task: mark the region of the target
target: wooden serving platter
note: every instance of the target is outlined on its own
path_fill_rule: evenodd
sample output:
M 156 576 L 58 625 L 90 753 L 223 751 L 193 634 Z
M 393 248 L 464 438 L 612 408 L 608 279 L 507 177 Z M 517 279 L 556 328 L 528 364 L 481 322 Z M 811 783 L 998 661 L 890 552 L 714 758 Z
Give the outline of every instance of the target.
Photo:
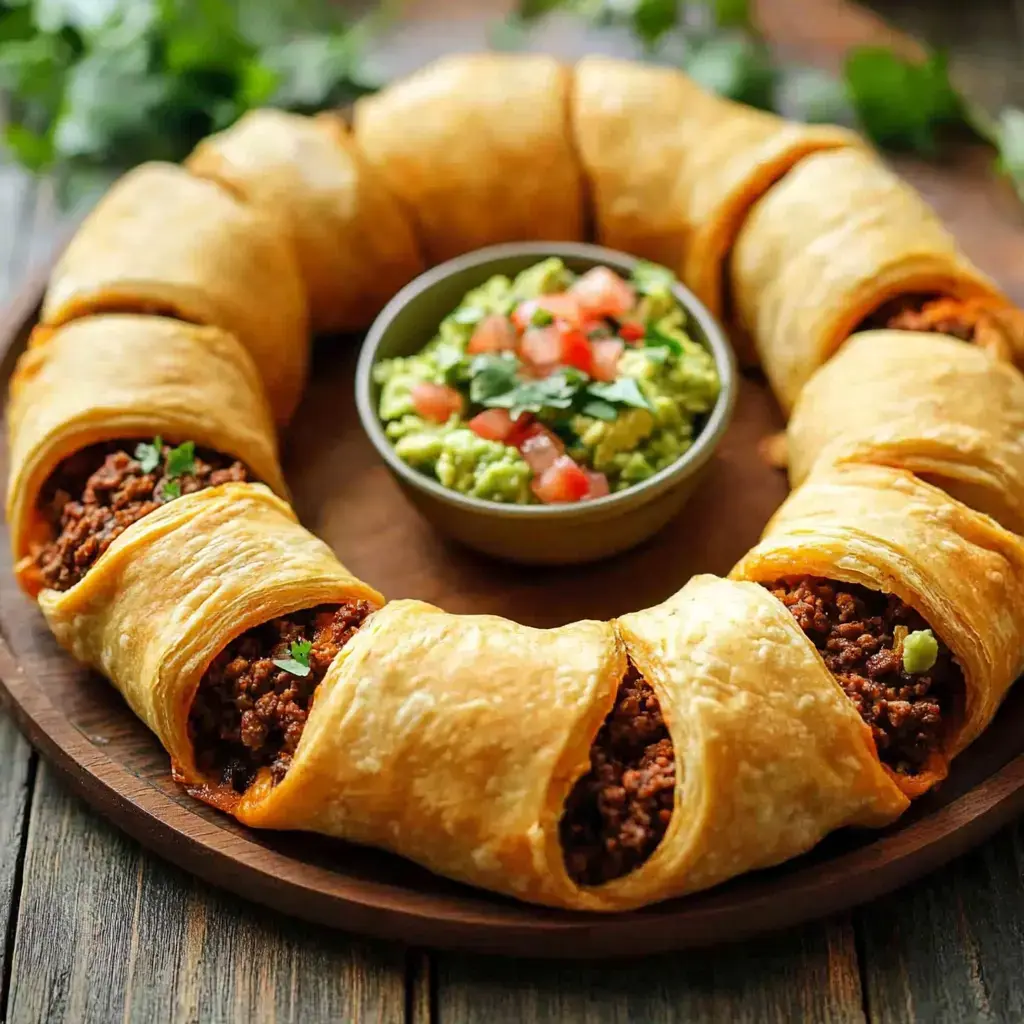
M 187 797 L 170 779 L 167 756 L 106 681 L 82 668 L 56 646 L 35 606 L 14 585 L 5 527 L 0 547 L 0 692 L 23 731 L 86 800 L 143 844 L 207 880 L 290 914 L 349 930 L 425 945 L 518 954 L 576 957 L 632 954 L 709 944 L 795 923 L 870 899 L 934 868 L 978 842 L 1024 810 L 1024 688 L 1013 694 L 990 729 L 956 762 L 950 779 L 886 832 L 834 834 L 810 854 L 781 867 L 736 880 L 711 892 L 621 915 L 583 915 L 532 907 L 449 882 L 396 857 L 305 834 L 255 833 Z M 697 572 L 725 573 L 752 544 L 787 490 L 784 476 L 764 465 L 757 452 L 758 440 L 781 427 L 781 418 L 765 383 L 752 377 L 743 381 L 737 415 L 701 490 L 679 519 L 639 550 L 596 565 L 566 571 L 522 569 L 495 563 L 451 544 L 428 527 L 407 504 L 359 428 L 354 406 L 352 374 L 358 338 L 320 342 L 308 391 L 285 443 L 286 470 L 301 520 L 330 543 L 356 574 L 376 584 L 389 598 L 416 596 L 457 612 L 490 612 L 546 627 L 582 617 L 606 618 L 658 602 Z M 969 166 L 955 173 L 910 168 L 910 175 L 944 213 L 977 259 L 994 272 L 1023 267 L 1020 238 L 997 213 L 1002 201 Z M 4 386 L 34 320 L 44 283 L 33 282 L 0 321 L 0 372 Z M 1010 279 L 1006 284 L 1024 301 L 1024 282 Z
M 35 606 L 13 584 L 5 529 L 0 541 L 0 695 L 27 736 L 86 801 L 143 844 L 206 880 L 289 914 L 344 929 L 429 946 L 551 957 L 618 957 L 718 943 L 837 911 L 888 892 L 963 852 L 1024 811 L 1024 688 L 1012 694 L 989 729 L 956 763 L 950 778 L 887 831 L 836 833 L 805 857 L 704 893 L 621 915 L 583 915 L 532 907 L 449 882 L 396 857 L 315 836 L 253 832 L 191 799 L 171 782 L 166 754 L 106 681 L 82 669 L 58 649 Z M 517 569 L 469 553 L 436 535 L 406 503 L 360 430 L 354 407 L 352 375 L 358 338 L 320 343 L 309 388 L 285 444 L 286 471 L 302 521 L 331 544 L 352 570 L 391 597 L 419 597 L 456 612 L 491 612 L 547 627 L 582 617 L 606 618 L 662 600 L 697 572 L 725 573 L 752 544 L 787 491 L 785 477 L 764 465 L 757 453 L 758 440 L 781 427 L 781 417 L 763 380 L 744 380 L 735 420 L 701 489 L 681 516 L 643 548 L 601 564 L 561 572 Z M 1024 305 L 1024 216 L 1008 188 L 990 176 L 990 153 L 966 151 L 957 166 L 940 168 L 902 161 L 897 167 L 938 209 L 968 252 Z M 846 3 L 788 0 L 758 5 L 767 34 L 792 51 L 829 66 L 848 45 L 878 41 L 906 45 L 874 17 Z M 3 389 L 35 317 L 44 284 L 35 280 L 0 318 L 0 385 Z M 416 62 L 430 58 L 431 41 L 458 37 L 475 49 L 482 33 L 458 33 L 450 20 L 480 5 L 420 0 L 427 30 L 414 47 Z

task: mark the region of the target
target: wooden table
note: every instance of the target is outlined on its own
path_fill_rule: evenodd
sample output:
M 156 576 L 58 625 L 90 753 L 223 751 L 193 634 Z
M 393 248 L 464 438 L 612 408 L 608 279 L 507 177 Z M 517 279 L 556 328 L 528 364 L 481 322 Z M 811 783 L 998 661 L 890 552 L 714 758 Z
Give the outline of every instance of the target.
M 1024 1018 L 1024 828 L 1015 824 L 974 853 L 904 891 L 847 915 L 720 950 L 611 964 L 546 963 L 427 952 L 370 942 L 287 919 L 211 889 L 128 840 L 68 793 L 5 717 L 0 721 L 0 1018 L 13 1022 L 328 1020 L 447 1021 L 771 1021 L 1004 1021 Z M 898 23 L 953 47 L 964 77 L 984 101 L 1024 103 L 1024 1 L 1014 0 L 916 3 L 878 0 Z M 68 226 L 48 187 L 31 182 L 13 168 L 0 168 L 0 298 L 7 298 Z

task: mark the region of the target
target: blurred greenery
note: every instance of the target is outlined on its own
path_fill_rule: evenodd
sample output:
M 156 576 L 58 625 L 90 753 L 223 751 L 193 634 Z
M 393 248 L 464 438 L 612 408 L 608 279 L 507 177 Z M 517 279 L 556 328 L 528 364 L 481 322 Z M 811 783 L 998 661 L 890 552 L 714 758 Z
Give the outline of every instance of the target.
M 369 22 L 346 23 L 337 5 L 321 0 L 63 0 L 7 0 L 0 4 L 0 89 L 7 99 L 6 145 L 15 157 L 34 171 L 56 170 L 63 174 L 103 166 L 126 166 L 145 159 L 180 159 L 200 138 L 235 121 L 247 109 L 267 104 L 305 111 L 350 100 L 379 86 L 368 78 L 360 61 Z
M 516 32 L 500 32 L 498 38 L 513 46 L 524 41 L 529 24 L 554 12 L 570 13 L 597 25 L 627 26 L 644 46 L 650 58 L 678 64 L 705 87 L 725 97 L 805 121 L 855 125 L 882 148 L 915 152 L 929 158 L 941 156 L 950 139 L 969 131 L 993 145 L 998 153 L 997 168 L 1009 177 L 1024 200 L 1024 112 L 1009 107 L 992 119 L 959 93 L 951 79 L 945 53 L 928 51 L 919 62 L 907 59 L 884 47 L 858 47 L 848 52 L 840 78 L 819 69 L 777 60 L 758 30 L 748 0 L 522 0 L 510 21 Z
M 5 144 L 16 159 L 35 172 L 56 172 L 59 180 L 151 159 L 181 159 L 201 137 L 232 123 L 248 109 L 268 104 L 306 112 L 351 100 L 378 87 L 365 62 L 368 36 L 400 6 L 399 0 L 386 0 L 368 17 L 352 21 L 332 0 L 0 0 L 0 91 L 6 99 Z M 997 148 L 999 169 L 1010 177 L 1024 199 L 1024 112 L 1009 107 L 994 118 L 973 107 L 952 85 L 945 55 L 935 51 L 915 63 L 881 47 L 862 47 L 848 53 L 841 78 L 815 68 L 778 61 L 758 31 L 749 0 L 519 0 L 518 10 L 493 34 L 494 45 L 511 49 L 524 45 L 530 24 L 555 12 L 571 13 L 595 25 L 627 26 L 652 59 L 677 63 L 705 87 L 724 96 L 800 120 L 856 125 L 880 146 L 939 156 L 952 131 L 971 131 Z

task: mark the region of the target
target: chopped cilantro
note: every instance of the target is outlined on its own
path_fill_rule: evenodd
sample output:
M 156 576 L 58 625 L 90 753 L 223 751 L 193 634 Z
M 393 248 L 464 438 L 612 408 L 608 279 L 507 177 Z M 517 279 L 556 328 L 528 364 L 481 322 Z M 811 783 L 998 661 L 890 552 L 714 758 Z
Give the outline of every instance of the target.
M 661 347 L 668 349 L 671 354 L 678 357 L 684 354 L 683 347 L 678 339 L 664 333 L 654 324 L 649 324 L 644 340 L 645 349 L 655 349 Z
M 589 394 L 607 402 L 637 408 L 651 410 L 651 404 L 642 392 L 636 379 L 629 377 L 619 377 L 613 381 L 607 382 L 593 382 L 588 387 Z
M 554 321 L 554 317 L 551 312 L 541 307 L 537 307 L 532 313 L 530 321 L 531 325 L 535 327 L 543 327 L 550 326 Z
M 488 404 L 489 399 L 512 391 L 517 384 L 518 361 L 513 355 L 509 354 L 482 354 L 475 357 L 469 365 L 470 381 L 470 400 L 476 404 Z
M 169 478 L 174 478 L 193 473 L 195 468 L 195 443 L 191 441 L 186 441 L 172 449 L 168 454 L 166 464 L 166 473 Z
M 154 438 L 153 443 L 140 443 L 135 447 L 134 457 L 140 463 L 140 467 L 143 473 L 149 474 L 161 464 L 163 442 L 159 435 Z
M 675 275 L 667 267 L 648 261 L 639 261 L 631 273 L 631 280 L 636 290 L 642 294 L 646 294 L 672 287 L 675 283 Z
M 581 408 L 581 412 L 583 415 L 608 422 L 614 421 L 617 417 L 618 413 L 614 405 L 600 398 L 594 398 L 586 401 Z
M 169 480 L 164 482 L 160 490 L 160 497 L 161 501 L 166 502 L 179 498 L 181 495 L 181 486 L 179 482 L 175 480 Z
M 509 409 L 513 420 L 525 412 L 539 412 L 545 409 L 558 410 L 567 410 L 571 408 L 575 397 L 588 377 L 572 367 L 562 367 L 545 378 L 534 380 L 517 380 L 515 386 L 509 391 L 494 395 L 483 402 L 485 406 Z
M 298 677 L 307 677 L 310 672 L 309 657 L 313 644 L 307 640 L 291 641 L 290 648 L 290 657 L 285 659 L 273 659 L 273 664 L 284 671 Z

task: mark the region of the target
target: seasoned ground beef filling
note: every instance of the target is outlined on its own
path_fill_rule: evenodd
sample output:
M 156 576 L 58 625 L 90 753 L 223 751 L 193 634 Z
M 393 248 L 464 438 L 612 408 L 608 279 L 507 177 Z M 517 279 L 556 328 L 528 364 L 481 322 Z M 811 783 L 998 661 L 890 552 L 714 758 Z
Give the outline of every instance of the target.
M 656 695 L 632 665 L 619 687 L 615 704 L 590 748 L 591 770 L 573 786 L 559 827 L 567 873 L 581 885 L 597 885 L 629 873 L 649 858 L 663 837 L 673 810 L 675 779 L 674 751 Z
M 167 474 L 168 445 L 163 447 L 161 463 L 151 472 L 144 473 L 140 464 L 130 453 L 136 451 L 137 441 L 92 446 L 65 460 L 49 480 L 41 499 L 41 507 L 54 528 L 55 538 L 38 553 L 36 560 L 44 586 L 63 591 L 80 581 L 91 566 L 126 528 L 159 507 L 178 489 L 182 495 L 231 481 L 243 482 L 248 479 L 247 471 L 241 463 L 214 452 L 196 452 L 190 473 L 177 475 L 172 479 L 177 488 L 165 490 L 172 481 Z
M 189 715 L 189 729 L 200 771 L 241 793 L 250 785 L 261 767 L 269 767 L 275 783 L 285 776 L 303 731 L 313 696 L 334 658 L 358 630 L 373 608 L 367 601 L 355 601 L 336 606 L 322 606 L 296 612 L 261 624 L 236 638 L 214 659 L 201 681 Z M 292 642 L 309 642 L 308 675 L 297 675 L 274 664 L 291 658 Z
M 873 733 L 881 761 L 897 772 L 913 775 L 925 766 L 928 756 L 942 744 L 946 720 L 963 691 L 962 672 L 939 637 L 939 656 L 930 671 L 911 675 L 904 670 L 901 644 L 896 643 L 896 627 L 903 626 L 910 632 L 929 628 L 921 616 L 899 599 L 858 586 L 811 577 L 798 577 L 767 585 L 774 595 L 788 607 Z
M 974 344 L 991 351 L 1000 358 L 1015 359 L 1024 348 L 1024 313 L 1014 309 L 998 309 L 993 307 L 991 300 L 912 295 L 898 298 L 886 304 L 870 316 L 861 326 L 865 329 L 881 328 L 943 334 Z

